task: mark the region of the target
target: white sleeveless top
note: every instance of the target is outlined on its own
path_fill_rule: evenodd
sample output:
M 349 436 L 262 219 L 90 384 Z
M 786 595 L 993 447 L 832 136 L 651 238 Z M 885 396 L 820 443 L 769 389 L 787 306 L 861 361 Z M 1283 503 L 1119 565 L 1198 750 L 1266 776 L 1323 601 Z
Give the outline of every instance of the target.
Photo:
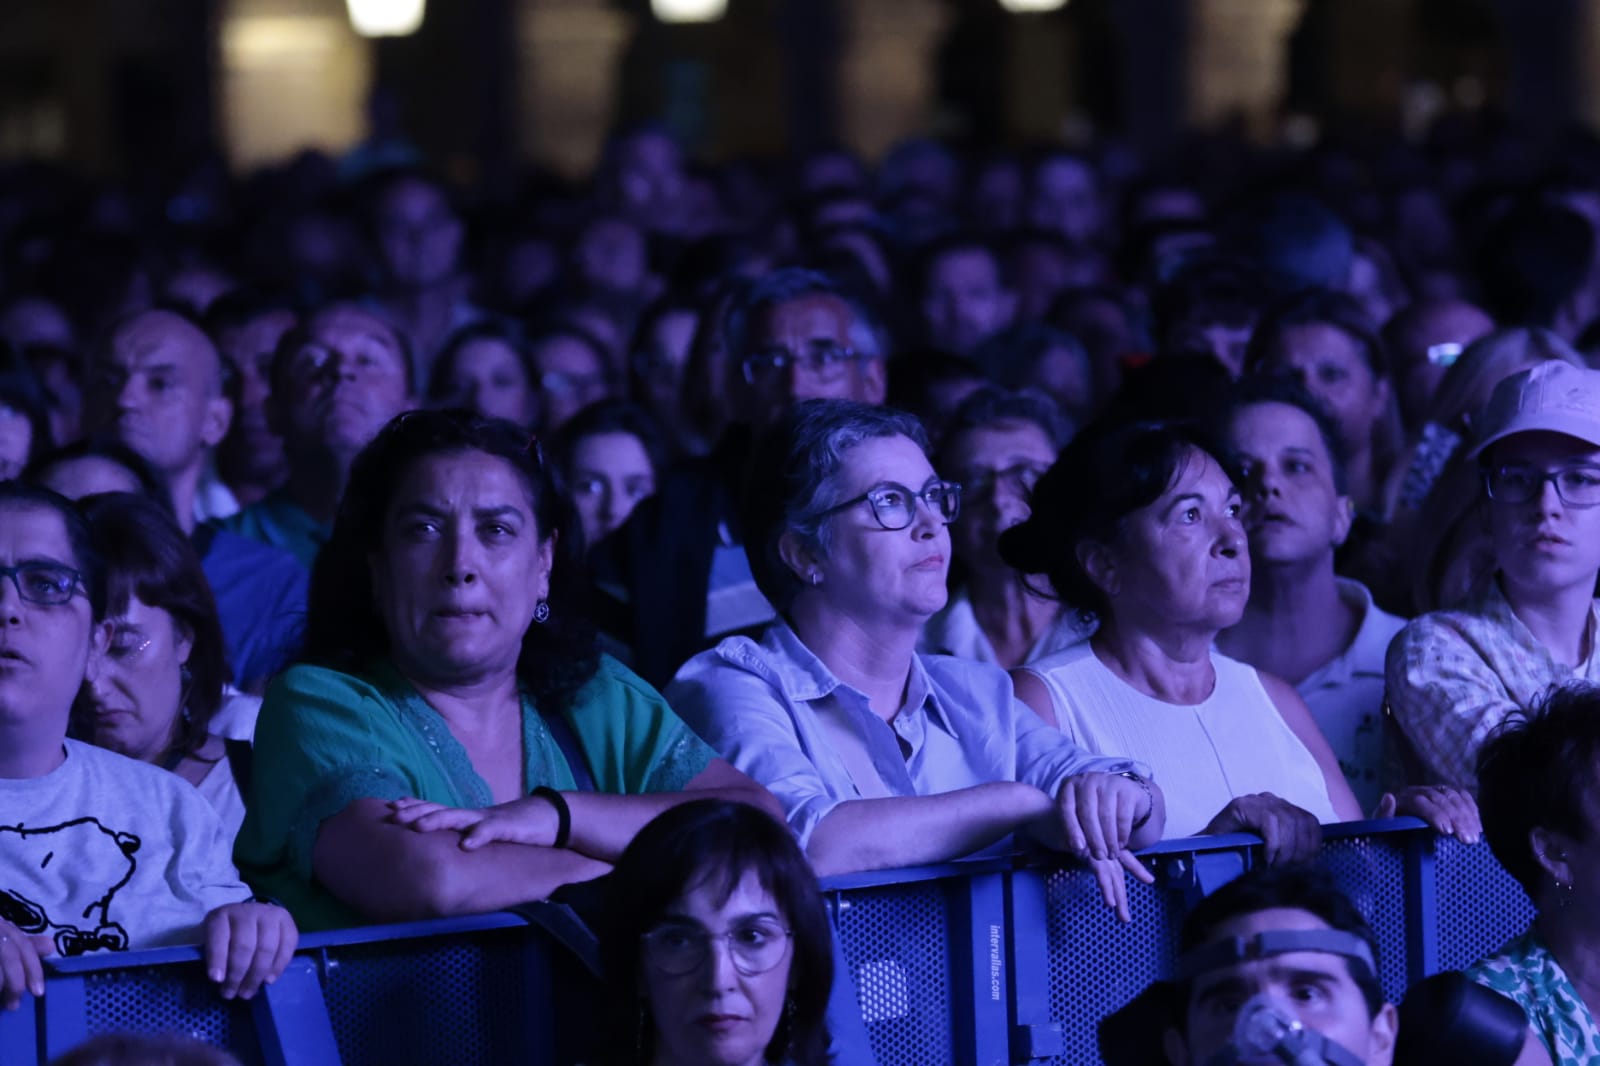
M 1254 668 L 1211 651 L 1217 682 L 1208 699 L 1196 705 L 1171 704 L 1146 695 L 1120 679 L 1095 656 L 1088 641 L 1025 666 L 1048 687 L 1061 730 L 1072 740 L 1096 754 L 1125 756 L 1148 764 L 1162 789 L 1167 803 L 1165 838 L 1196 836 L 1231 799 L 1267 791 L 1310 812 L 1322 823 L 1338 822 L 1320 766 L 1284 721 L 1263 687 Z

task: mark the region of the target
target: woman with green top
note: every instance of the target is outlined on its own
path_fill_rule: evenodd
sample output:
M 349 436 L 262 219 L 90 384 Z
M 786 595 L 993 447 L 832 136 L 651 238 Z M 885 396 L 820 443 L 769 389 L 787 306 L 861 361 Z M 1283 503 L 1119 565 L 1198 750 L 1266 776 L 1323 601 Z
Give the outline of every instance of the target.
M 572 510 L 527 432 L 461 410 L 406 413 L 392 421 L 357 459 L 330 540 L 314 568 L 303 660 L 271 685 L 258 723 L 249 812 L 237 844 L 236 859 L 259 892 L 285 902 L 306 930 L 487 911 L 545 897 L 559 886 L 600 876 L 652 817 L 689 798 L 715 796 L 778 810 L 769 793 L 713 754 L 648 685 L 597 650 L 594 633 L 571 608 L 578 575 Z

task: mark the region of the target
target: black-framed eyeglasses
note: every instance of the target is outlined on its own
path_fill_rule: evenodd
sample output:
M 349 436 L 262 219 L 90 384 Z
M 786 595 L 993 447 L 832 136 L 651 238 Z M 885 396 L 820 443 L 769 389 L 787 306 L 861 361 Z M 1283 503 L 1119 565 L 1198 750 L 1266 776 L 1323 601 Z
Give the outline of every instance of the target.
M 1600 505 L 1600 466 L 1589 464 L 1576 464 L 1551 470 L 1540 470 L 1529 466 L 1511 465 L 1489 468 L 1483 474 L 1488 497 L 1497 502 L 1517 504 L 1529 502 L 1540 496 L 1546 482 L 1553 484 L 1561 501 L 1571 507 L 1584 508 Z
M 741 363 L 741 369 L 748 384 L 757 385 L 769 380 L 796 366 L 818 381 L 829 382 L 842 378 L 850 366 L 864 358 L 861 354 L 852 349 L 834 342 L 818 342 L 797 353 L 781 348 L 758 351 L 745 356 Z
M 755 921 L 741 924 L 723 933 L 711 933 L 702 929 L 676 924 L 659 927 L 643 934 L 641 938 L 645 960 L 656 969 L 669 976 L 682 976 L 694 972 L 705 962 L 713 941 L 726 941 L 736 970 L 748 976 L 768 972 L 780 964 L 789 952 L 793 932 L 771 921 Z
M 0 567 L 0 577 L 9 577 L 21 598 L 26 601 L 43 605 L 61 605 L 67 603 L 81 587 L 81 574 L 76 570 L 63 564 L 43 562 L 25 562 L 15 567 Z
M 902 530 L 910 526 L 915 519 L 917 501 L 922 501 L 946 524 L 953 522 L 959 514 L 962 485 L 954 482 L 936 481 L 929 484 L 919 492 L 897 483 L 884 483 L 824 511 L 823 516 L 835 514 L 867 501 L 879 525 L 888 530 Z
M 999 470 L 980 469 L 962 472 L 961 485 L 963 493 L 974 499 L 987 498 L 999 484 L 1004 483 L 1020 496 L 1030 495 L 1037 483 L 1048 469 L 1048 464 L 1021 462 Z

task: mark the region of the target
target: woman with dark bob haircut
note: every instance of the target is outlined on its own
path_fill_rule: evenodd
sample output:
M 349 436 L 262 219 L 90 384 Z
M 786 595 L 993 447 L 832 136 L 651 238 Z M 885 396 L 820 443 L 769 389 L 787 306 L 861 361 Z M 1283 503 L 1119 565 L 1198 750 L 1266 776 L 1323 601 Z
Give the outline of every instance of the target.
M 1151 767 L 1168 795 L 1168 833 L 1172 836 L 1248 831 L 1264 836 L 1268 861 L 1309 859 L 1321 845 L 1320 823 L 1361 818 L 1361 810 L 1306 705 L 1290 685 L 1214 651 L 1218 632 L 1239 622 L 1248 599 L 1251 572 L 1237 480 L 1220 458 L 1226 453 L 1196 430 L 1180 423 L 1135 423 L 1094 428 L 1070 443 L 1033 490 L 1031 517 L 1000 535 L 1000 556 L 1025 574 L 1044 574 L 1055 595 L 1070 606 L 1092 610 L 1101 624 L 1091 640 L 1014 670 L 1018 696 L 1042 717 L 1088 750 L 1139 760 Z
M 744 804 L 709 799 L 686 802 L 657 817 L 638 833 L 616 864 L 608 922 L 601 927 L 600 955 L 613 993 L 604 1009 L 605 1061 L 610 1066 L 757 1066 L 766 1063 L 820 1066 L 828 1060 L 825 1014 L 834 977 L 832 931 L 815 876 L 790 832 L 763 812 Z
M 77 729 L 87 741 L 169 770 L 195 786 L 210 801 L 232 837 L 244 818 L 244 805 L 222 737 L 211 734 L 211 723 L 222 704 L 229 673 L 223 636 L 212 592 L 193 546 L 161 503 L 128 492 L 89 496 L 79 505 L 88 523 L 93 546 L 105 563 L 107 586 L 107 617 L 113 630 L 100 671 L 82 689 L 74 708 Z M 236 696 L 245 706 L 243 717 L 253 722 L 258 700 Z
M 312 574 L 304 661 L 279 676 L 267 693 L 256 738 L 255 777 L 273 787 L 255 790 L 237 852 L 260 891 L 282 900 L 311 928 L 486 911 L 544 897 L 562 884 L 590 879 L 608 870 L 638 829 L 669 806 L 708 794 L 771 806 L 771 796 L 722 761 L 676 717 L 651 687 L 598 650 L 573 593 L 580 578 L 571 508 L 534 440 L 509 422 L 448 410 L 409 412 L 391 421 L 356 459 L 333 529 Z
M 1487 841 L 1502 866 L 1521 884 L 1538 913 L 1529 929 L 1465 971 L 1474 980 L 1515 1001 L 1526 1013 L 1534 1040 L 1526 1040 L 1519 1064 L 1555 1063 L 1559 1066 L 1593 1062 L 1600 1053 L 1600 1028 L 1591 1010 L 1596 977 L 1594 962 L 1600 953 L 1600 896 L 1596 895 L 1595 872 L 1600 866 L 1600 809 L 1594 799 L 1600 787 L 1600 686 L 1574 681 L 1550 691 L 1542 701 L 1505 719 L 1479 748 L 1477 763 L 1480 811 Z

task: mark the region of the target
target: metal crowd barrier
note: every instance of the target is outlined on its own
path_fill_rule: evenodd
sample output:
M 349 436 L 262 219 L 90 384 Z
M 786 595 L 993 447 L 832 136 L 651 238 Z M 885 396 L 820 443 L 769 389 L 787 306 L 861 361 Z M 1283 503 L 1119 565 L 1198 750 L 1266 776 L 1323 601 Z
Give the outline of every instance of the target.
M 231 1050 L 247 1066 L 486 1066 L 573 1063 L 593 1027 L 587 1010 L 599 988 L 579 938 L 517 914 L 492 915 L 306 935 L 291 969 L 250 1004 L 223 1001 L 203 974 L 196 949 L 169 949 L 48 961 L 47 995 L 0 1016 L 0 1064 L 45 1062 L 89 1036 L 110 1031 L 182 1031 Z M 1166 841 L 1140 854 L 1157 876 L 1152 887 L 1130 881 L 1133 922 L 1124 926 L 1104 905 L 1088 871 L 1042 858 L 994 859 L 828 879 L 824 886 L 879 1066 L 989 1066 L 1098 1063 L 1096 1025 L 1172 968 L 1181 919 L 1193 902 L 1262 860 L 1259 839 L 1242 835 Z M 1462 968 L 1526 929 L 1532 906 L 1482 843 L 1469 847 L 1432 833 L 1412 818 L 1328 827 L 1320 861 L 1366 915 L 1380 937 L 1380 978 L 1395 1001 L 1410 983 L 1439 970 Z

